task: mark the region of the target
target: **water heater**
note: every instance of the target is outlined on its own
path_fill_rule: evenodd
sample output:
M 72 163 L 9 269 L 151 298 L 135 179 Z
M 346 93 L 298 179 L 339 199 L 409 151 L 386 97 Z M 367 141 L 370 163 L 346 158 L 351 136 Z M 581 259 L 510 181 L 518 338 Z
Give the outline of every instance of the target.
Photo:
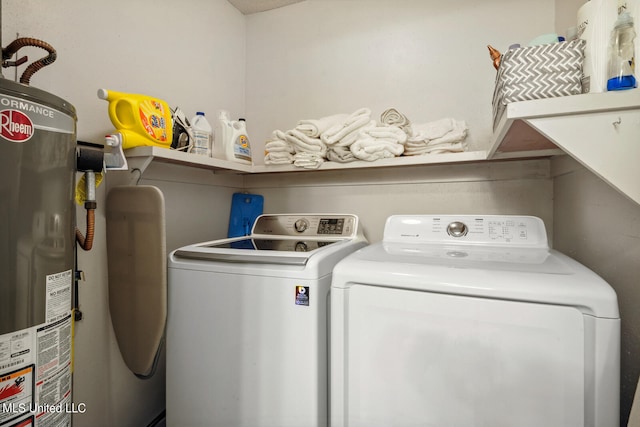
M 76 112 L 73 106 L 59 97 L 38 89 L 0 77 L 0 260 L 0 406 L 0 425 L 70 425 L 71 407 L 72 303 L 75 268 L 75 215 L 74 194 L 76 163 Z

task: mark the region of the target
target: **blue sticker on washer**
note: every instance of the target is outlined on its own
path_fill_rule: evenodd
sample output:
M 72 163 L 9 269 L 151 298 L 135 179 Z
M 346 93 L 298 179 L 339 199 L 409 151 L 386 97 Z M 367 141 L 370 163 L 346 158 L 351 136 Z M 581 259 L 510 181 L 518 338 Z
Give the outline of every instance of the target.
M 309 296 L 310 288 L 305 286 L 296 286 L 295 297 L 295 304 L 298 305 L 309 306 Z

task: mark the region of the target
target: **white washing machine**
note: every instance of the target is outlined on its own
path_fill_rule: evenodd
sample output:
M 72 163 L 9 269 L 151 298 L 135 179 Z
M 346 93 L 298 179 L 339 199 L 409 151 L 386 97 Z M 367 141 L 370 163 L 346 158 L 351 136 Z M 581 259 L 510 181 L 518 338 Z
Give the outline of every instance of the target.
M 606 282 L 582 265 L 548 247 L 544 224 L 539 218 L 519 216 L 391 216 L 386 222 L 383 241 L 359 250 L 335 266 L 331 291 L 330 421 L 332 427 L 613 427 L 619 425 L 620 318 L 615 292 Z
M 288 214 L 284 215 L 262 215 L 256 219 L 251 235 L 186 246 L 171 253 L 168 265 L 167 375 L 167 426 L 172 427 L 324 427 L 328 424 L 328 377 L 327 306 L 332 270 L 337 261 L 367 244 L 355 215 Z

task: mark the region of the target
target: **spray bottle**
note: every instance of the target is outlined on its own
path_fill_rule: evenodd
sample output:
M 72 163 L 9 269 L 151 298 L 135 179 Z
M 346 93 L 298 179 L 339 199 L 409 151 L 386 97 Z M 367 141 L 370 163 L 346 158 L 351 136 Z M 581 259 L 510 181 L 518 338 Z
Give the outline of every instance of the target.
M 609 62 L 607 86 L 607 91 L 631 89 L 637 87 L 637 83 L 634 71 L 635 60 L 634 57 L 635 51 L 634 44 L 635 34 L 633 19 L 629 13 L 625 12 L 619 15 L 611 36 L 611 42 L 609 50 Z
M 124 149 L 140 146 L 158 146 L 166 148 L 170 148 L 172 141 L 172 131 L 171 110 L 166 102 L 146 95 L 123 93 L 102 89 L 98 89 L 98 97 L 109 102 L 108 112 L 112 123 L 116 129 L 122 136 Z
M 246 128 L 246 123 L 245 119 L 241 118 L 237 121 L 233 121 L 229 119 L 229 112 L 222 110 L 218 112 L 218 116 L 215 127 L 214 156 L 218 158 L 248 164 L 252 164 L 252 160 L 250 144 Z

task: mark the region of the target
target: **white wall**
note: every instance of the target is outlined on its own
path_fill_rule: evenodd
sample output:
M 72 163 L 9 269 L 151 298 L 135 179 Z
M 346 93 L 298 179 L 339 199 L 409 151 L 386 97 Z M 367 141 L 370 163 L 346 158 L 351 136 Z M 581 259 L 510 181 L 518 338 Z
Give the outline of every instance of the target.
M 102 88 L 125 92 L 141 93 L 164 99 L 172 107 L 179 106 L 191 117 L 198 111 L 214 114 L 216 109 L 226 108 L 236 115 L 244 111 L 244 92 L 245 24 L 244 17 L 225 0 L 191 0 L 184 2 L 165 0 L 110 1 L 92 0 L 58 0 L 52 3 L 36 0 L 2 0 L 2 40 L 4 47 L 15 39 L 16 35 L 39 38 L 57 49 L 58 59 L 53 64 L 36 73 L 31 80 L 31 85 L 55 94 L 72 103 L 78 111 L 78 139 L 102 143 L 105 132 L 111 132 L 112 127 L 107 114 L 107 102 L 97 98 L 97 89 Z M 44 50 L 29 48 L 21 52 L 33 60 L 46 55 Z M 3 69 L 5 77 L 13 77 L 13 69 Z
M 577 23 L 577 10 L 587 1 L 583 0 L 558 0 L 556 3 L 556 8 L 555 15 L 556 13 L 555 27 L 558 34 L 566 36 L 566 30 L 570 27 L 575 27 Z
M 539 216 L 544 220 L 549 230 L 552 231 L 553 209 L 552 181 L 550 176 L 548 160 L 523 161 L 420 167 L 407 167 L 377 170 L 349 170 L 318 172 L 310 174 L 306 172 L 245 177 L 245 187 L 251 192 L 265 196 L 265 211 L 271 213 L 291 212 L 304 213 L 352 213 L 358 215 L 368 240 L 373 243 L 381 240 L 386 217 L 394 214 L 523 214 Z
M 640 288 L 638 284 L 640 271 L 640 206 L 619 193 L 583 167 L 567 158 L 561 158 L 553 161 L 554 187 L 554 231 L 556 239 L 556 248 L 588 266 L 612 285 L 618 295 L 622 327 L 621 376 L 621 426 L 625 426 L 640 373 Z
M 390 107 L 396 108 L 415 123 L 423 123 L 447 117 L 466 120 L 470 128 L 468 139 L 472 149 L 487 147 L 491 134 L 491 103 L 495 74 L 488 52 L 487 43 L 503 51 L 512 43 L 526 43 L 538 35 L 554 31 L 554 1 L 507 0 L 446 2 L 438 0 L 308 0 L 284 8 L 247 16 L 247 125 L 254 152 L 261 152 L 264 141 L 274 129 L 289 130 L 301 119 L 316 118 L 366 107 L 372 109 L 374 118 Z
M 191 117 L 198 110 L 213 114 L 216 109 L 225 108 L 238 115 L 244 111 L 245 51 L 245 21 L 243 16 L 225 0 L 190 0 L 186 2 L 163 0 L 83 0 L 59 0 L 52 2 L 33 0 L 2 0 L 2 46 L 8 45 L 17 35 L 38 38 L 52 45 L 57 51 L 58 59 L 31 77 L 31 85 L 58 95 L 74 105 L 78 113 L 78 139 L 101 143 L 112 128 L 107 115 L 107 103 L 96 96 L 98 88 L 147 94 L 163 99 L 172 107 L 179 106 Z M 113 334 L 107 304 L 108 299 L 104 203 L 107 189 L 104 184 L 98 190 L 95 245 L 91 252 L 79 252 L 79 268 L 86 272 L 87 281 L 80 284 L 80 306 L 85 318 L 75 325 L 75 351 L 74 401 L 86 403 L 87 413 L 74 416 L 74 426 L 146 426 L 164 407 L 164 369 L 148 381 L 138 380 L 124 365 Z M 153 181 L 141 181 L 159 186 L 165 194 L 169 227 L 167 239 L 170 247 L 203 236 L 203 229 L 218 233 L 226 230 L 229 194 L 234 190 L 233 184 L 225 180 L 214 179 L 210 172 L 196 183 L 190 182 L 186 173 L 180 186 L 164 181 L 161 167 L 158 174 L 149 173 Z M 46 55 L 46 51 L 34 48 L 20 50 L 20 55 L 28 55 L 30 62 Z M 84 228 L 84 211 L 78 207 L 79 228 Z M 15 70 L 3 69 L 4 77 L 13 78 Z

